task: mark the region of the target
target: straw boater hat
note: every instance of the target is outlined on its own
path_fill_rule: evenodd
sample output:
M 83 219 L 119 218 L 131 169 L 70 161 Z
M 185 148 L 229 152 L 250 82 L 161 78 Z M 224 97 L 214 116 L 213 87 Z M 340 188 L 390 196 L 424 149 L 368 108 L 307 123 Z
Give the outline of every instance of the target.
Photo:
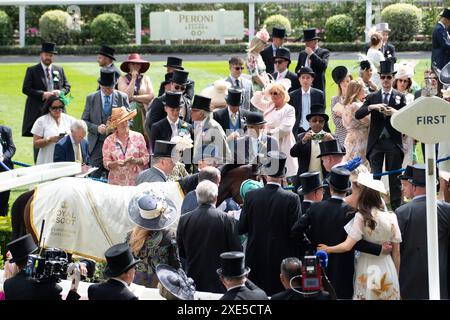
M 224 80 L 216 80 L 213 85 L 206 88 L 200 94 L 206 97 L 211 98 L 211 106 L 210 104 L 211 111 L 218 108 L 223 108 L 227 106 L 226 97 L 228 93 L 228 89 L 232 86 L 231 85 L 230 83 Z
M 124 107 L 118 107 L 116 108 L 112 108 L 112 113 L 108 127 L 113 128 L 118 127 L 116 126 L 123 122 L 127 121 L 135 117 L 137 113 L 136 109 L 130 112 Z
M 381 180 L 377 180 L 373 178 L 373 174 L 372 174 L 368 172 L 363 172 L 358 175 L 358 177 L 356 181 L 358 184 L 364 185 L 364 186 L 377 191 L 384 194 L 387 194 L 384 184 Z

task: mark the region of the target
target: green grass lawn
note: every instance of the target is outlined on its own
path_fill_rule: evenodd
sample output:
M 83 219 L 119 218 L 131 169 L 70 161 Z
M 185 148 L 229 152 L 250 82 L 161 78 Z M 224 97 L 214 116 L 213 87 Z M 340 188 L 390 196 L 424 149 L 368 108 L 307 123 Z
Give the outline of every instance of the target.
M 31 62 L 26 64 L 22 63 L 12 64 L 0 64 L 0 115 L 0 123 L 12 127 L 13 131 L 13 138 L 17 148 L 14 160 L 30 164 L 32 163 L 32 138 L 21 137 L 21 128 L 26 97 L 22 92 L 22 84 L 26 68 L 37 62 Z M 96 90 L 97 86 L 96 80 L 99 75 L 99 69 L 97 63 L 58 63 L 57 58 L 55 63 L 63 67 L 71 87 L 71 92 L 74 99 L 66 111 L 77 119 L 81 116 L 84 106 L 86 96 Z M 185 69 L 190 72 L 190 78 L 195 81 L 195 89 L 197 93 L 215 81 L 228 75 L 228 65 L 225 56 L 223 61 L 193 62 L 184 62 Z M 327 72 L 327 113 L 331 112 L 329 108 L 331 97 L 337 93 L 337 85 L 331 80 L 331 70 L 338 65 L 345 65 L 357 78 L 358 65 L 356 61 L 330 60 Z M 153 87 L 157 92 L 160 83 L 164 78 L 165 70 L 163 66 L 164 62 L 152 62 L 150 69 L 147 73 L 153 82 Z M 418 60 L 415 79 L 419 84 L 423 83 L 423 73 L 429 60 Z M 11 203 L 26 189 L 17 189 L 12 192 Z M 423 158 L 420 148 L 417 148 L 420 162 Z M 294 62 L 289 69 L 295 69 Z M 334 129 L 332 120 L 329 125 Z

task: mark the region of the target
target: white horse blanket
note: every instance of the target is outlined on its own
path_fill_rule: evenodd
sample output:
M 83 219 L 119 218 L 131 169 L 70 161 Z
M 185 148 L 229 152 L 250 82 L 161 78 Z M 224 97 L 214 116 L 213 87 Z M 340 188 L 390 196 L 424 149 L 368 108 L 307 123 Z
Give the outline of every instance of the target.
M 165 197 L 173 201 L 176 207 L 178 216 L 176 225 L 179 217 L 184 194 L 178 182 L 167 182 L 145 183 L 135 186 L 116 186 L 94 181 L 90 179 L 74 178 L 68 177 L 38 185 L 35 189 L 35 193 L 30 212 L 31 225 L 35 234 L 39 240 L 42 222 L 45 218 L 42 240 L 44 247 L 56 247 L 71 253 L 104 262 L 104 252 L 111 246 L 118 243 L 124 242 L 126 235 L 135 226 L 128 217 L 128 206 L 131 201 L 137 201 L 140 194 L 151 194 L 159 198 Z

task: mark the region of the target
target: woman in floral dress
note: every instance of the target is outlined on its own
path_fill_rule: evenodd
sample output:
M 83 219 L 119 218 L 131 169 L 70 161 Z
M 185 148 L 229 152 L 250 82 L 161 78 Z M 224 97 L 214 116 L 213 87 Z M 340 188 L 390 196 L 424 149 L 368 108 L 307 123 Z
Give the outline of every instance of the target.
M 252 79 L 253 85 L 253 91 L 259 91 L 263 89 L 269 82 L 270 78 L 266 71 L 266 67 L 261 55 L 261 51 L 263 51 L 270 37 L 266 29 L 261 29 L 255 36 L 250 43 L 247 56 L 247 61 L 246 63 L 248 72 Z
M 374 180 L 370 173 L 360 173 L 356 181 L 352 185 L 352 193 L 358 195 L 357 207 L 358 211 L 355 216 L 345 227 L 348 234 L 347 239 L 343 242 L 335 246 L 329 247 L 323 244 L 318 245 L 318 250 L 323 250 L 330 254 L 347 252 L 350 251 L 357 242 L 362 239 L 372 243 L 376 243 L 381 245 L 385 242 L 392 242 L 392 251 L 391 255 L 382 255 L 376 256 L 361 252 L 356 260 L 354 283 L 354 294 L 353 299 L 364 300 L 400 300 L 399 282 L 398 277 L 400 266 L 400 250 L 401 234 L 399 229 L 396 215 L 392 212 L 388 212 L 382 199 L 380 193 L 386 193 L 383 182 L 379 180 Z

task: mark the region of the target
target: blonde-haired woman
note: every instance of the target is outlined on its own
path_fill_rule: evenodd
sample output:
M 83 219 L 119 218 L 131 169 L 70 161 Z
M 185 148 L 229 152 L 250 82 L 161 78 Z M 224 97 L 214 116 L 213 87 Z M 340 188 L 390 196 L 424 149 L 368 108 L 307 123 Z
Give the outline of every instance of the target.
M 370 122 L 370 117 L 366 117 L 360 120 L 355 119 L 355 113 L 362 105 L 366 94 L 363 85 L 359 81 L 351 80 L 348 86 L 346 95 L 344 101 L 344 108 L 342 116 L 343 125 L 347 132 L 347 134 L 344 142 L 344 146 L 346 150 L 346 154 L 343 160 L 347 161 L 357 156 L 361 157 L 363 161 L 363 164 L 368 165 L 366 157 L 366 153 L 368 137 L 368 130 Z
M 295 123 L 295 109 L 287 103 L 290 99 L 288 91 L 290 87 L 290 79 L 284 79 L 271 83 L 265 88 L 264 92 L 260 91 L 255 92 L 251 100 L 253 105 L 264 113 L 264 117 L 267 122 L 265 128 L 266 133 L 277 139 L 279 147 L 279 151 L 283 152 L 288 155 L 290 154 L 290 150 L 294 145 L 296 141 L 292 131 L 292 129 Z M 297 175 L 298 163 L 293 157 L 288 156 L 286 163 L 287 171 L 285 176 L 289 177 Z
M 249 45 L 249 49 L 247 51 L 247 69 L 250 76 L 251 74 L 253 85 L 253 91 L 258 91 L 265 87 L 269 82 L 269 76 L 266 72 L 266 67 L 262 57 L 260 53 L 264 50 L 270 37 L 266 29 L 262 28 L 251 41 Z

